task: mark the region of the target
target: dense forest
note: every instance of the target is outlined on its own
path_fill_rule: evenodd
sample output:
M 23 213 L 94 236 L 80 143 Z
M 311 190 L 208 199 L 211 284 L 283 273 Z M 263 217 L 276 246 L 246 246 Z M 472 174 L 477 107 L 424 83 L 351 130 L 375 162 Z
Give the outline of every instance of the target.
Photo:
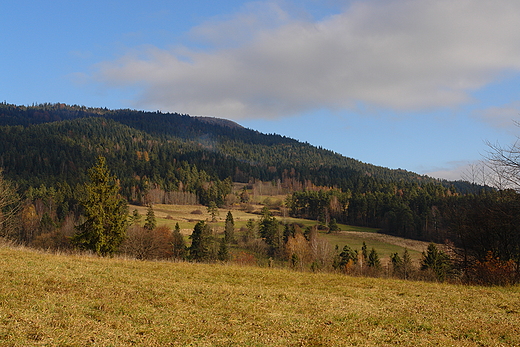
M 268 182 L 279 193 L 288 195 L 284 205 L 292 216 L 316 220 L 325 229 L 338 222 L 379 228 L 382 232 L 422 240 L 452 243 L 458 251 L 460 262 L 485 261 L 489 258 L 515 262 L 520 265 L 519 198 L 515 191 L 499 191 L 462 181 L 452 182 L 438 180 L 404 170 L 393 170 L 369 164 L 283 136 L 263 134 L 229 121 L 170 113 L 118 110 L 59 104 L 45 104 L 29 106 L 17 106 L 3 102 L 0 106 L 0 166 L 6 179 L 16 185 L 25 202 L 23 209 L 25 226 L 19 238 L 27 241 L 59 224 L 65 223 L 71 214 L 77 217 L 83 213 L 78 203 L 85 195 L 83 183 L 88 181 L 88 169 L 102 156 L 120 184 L 122 196 L 129 202 L 145 205 L 156 203 L 195 204 L 225 206 L 234 181 L 251 187 L 258 182 Z M 32 223 L 38 224 L 38 231 L 31 227 Z

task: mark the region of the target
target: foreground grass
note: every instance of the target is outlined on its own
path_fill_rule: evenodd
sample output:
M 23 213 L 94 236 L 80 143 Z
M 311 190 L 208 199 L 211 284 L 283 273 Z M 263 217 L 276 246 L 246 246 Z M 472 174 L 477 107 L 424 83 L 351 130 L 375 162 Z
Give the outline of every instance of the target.
M 520 345 L 520 287 L 487 288 L 382 279 L 358 278 L 332 274 L 315 274 L 265 268 L 162 262 L 142 262 L 130 260 L 44 254 L 29 250 L 0 247 L 0 346 L 295 346 L 389 346 L 393 345 L 416 346 L 511 346 Z

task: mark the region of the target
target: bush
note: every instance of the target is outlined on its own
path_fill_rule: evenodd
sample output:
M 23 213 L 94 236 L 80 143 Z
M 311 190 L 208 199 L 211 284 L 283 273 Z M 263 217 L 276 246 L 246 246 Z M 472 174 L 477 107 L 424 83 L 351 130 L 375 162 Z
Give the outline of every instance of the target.
M 173 250 L 172 245 L 173 239 L 172 234 L 170 229 L 164 226 L 149 230 L 139 226 L 133 225 L 128 229 L 127 236 L 120 248 L 121 253 L 134 258 L 143 260 L 162 259 L 170 259 L 173 255 Z
M 486 258 L 482 261 L 477 260 L 473 266 L 469 269 L 468 273 L 469 281 L 476 284 L 483 285 L 511 285 L 518 282 L 518 279 L 515 262 L 512 260 L 505 261 L 501 260 L 497 257 L 494 257 L 491 251 L 487 253 Z

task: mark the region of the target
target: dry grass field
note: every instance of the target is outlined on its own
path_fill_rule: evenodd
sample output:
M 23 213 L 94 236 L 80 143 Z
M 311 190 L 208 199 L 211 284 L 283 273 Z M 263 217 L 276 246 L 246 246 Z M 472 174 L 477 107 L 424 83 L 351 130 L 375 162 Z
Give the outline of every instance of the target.
M 396 346 L 520 346 L 520 287 L 476 287 L 386 279 L 360 278 L 336 274 L 305 273 L 287 270 L 231 265 L 136 261 L 116 258 L 110 259 L 79 255 L 59 255 L 43 253 L 27 249 L 0 246 L 0 346 Z

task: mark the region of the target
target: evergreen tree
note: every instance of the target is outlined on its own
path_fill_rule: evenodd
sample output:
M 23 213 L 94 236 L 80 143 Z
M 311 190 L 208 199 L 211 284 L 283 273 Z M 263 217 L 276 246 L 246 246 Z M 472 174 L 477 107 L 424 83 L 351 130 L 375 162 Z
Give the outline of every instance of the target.
M 255 239 L 257 237 L 256 233 L 257 234 L 256 230 L 257 228 L 256 223 L 254 219 L 249 219 L 246 224 L 246 229 L 243 235 L 243 240 L 246 244 L 247 243 Z
M 403 260 L 401 258 L 397 252 L 392 254 L 391 254 L 390 258 L 392 265 L 393 273 L 395 276 L 402 277 Z
M 445 280 L 451 269 L 451 263 L 448 255 L 441 250 L 440 251 L 434 243 L 430 243 L 426 251 L 422 253 L 421 270 L 428 270 L 432 272 L 437 280 L 441 282 Z
M 153 208 L 154 207 L 150 204 L 148 208 L 147 213 L 145 220 L 144 228 L 150 231 L 155 229 L 157 225 L 157 224 Z
M 279 223 L 276 219 L 271 213 L 267 207 L 264 207 L 262 211 L 262 217 L 259 223 L 259 233 L 262 238 L 270 248 L 271 256 L 283 247 L 283 231 L 281 231 Z
M 225 230 L 224 232 L 225 236 L 224 236 L 226 243 L 234 243 L 235 241 L 234 230 L 235 232 L 234 220 L 233 216 L 231 212 L 232 211 L 228 211 L 226 218 L 225 225 Z
M 329 224 L 329 233 L 336 232 L 340 230 L 339 225 L 338 227 L 337 222 L 335 218 L 332 218 L 332 219 Z
M 340 268 L 345 269 L 347 265 L 352 264 L 354 264 L 357 260 L 357 255 L 356 251 L 352 250 L 348 245 L 345 245 L 342 250 L 342 251 L 339 255 L 339 262 L 338 264 Z
M 135 225 L 139 225 L 141 220 L 141 216 L 138 211 L 137 209 L 134 209 L 132 213 L 131 220 L 131 224 Z
M 111 175 L 106 163 L 106 158 L 99 156 L 96 165 L 88 170 L 90 182 L 85 184 L 85 188 L 87 193 L 87 197 L 82 203 L 84 210 L 85 221 L 77 227 L 79 232 L 73 236 L 72 241 L 74 244 L 81 248 L 93 251 L 98 254 L 103 256 L 112 254 L 117 250 L 124 238 L 126 233 L 128 214 L 127 202 L 119 194 L 120 188 L 116 178 Z
M 189 255 L 191 260 L 200 261 L 206 261 L 210 260 L 211 254 L 211 238 L 210 240 L 211 232 L 209 226 L 203 221 L 199 221 L 195 226 L 192 235 L 190 236 L 192 243 L 189 249 Z
M 361 250 L 363 261 L 365 264 L 368 260 L 368 255 L 367 246 L 364 240 L 362 246 Z
M 211 221 L 214 222 L 218 219 L 215 218 L 219 215 L 218 207 L 215 201 L 211 201 L 208 206 L 207 209 L 208 212 L 211 216 Z
M 172 238 L 173 258 L 176 259 L 184 259 L 186 255 L 186 243 L 184 237 L 181 233 L 181 231 L 178 223 L 176 223 L 175 227 L 172 233 Z
M 228 244 L 225 238 L 221 238 L 220 243 L 218 254 L 218 259 L 221 261 L 228 261 L 230 257 L 229 255 Z
M 401 258 L 397 252 L 392 254 L 390 257 L 392 265 L 394 275 L 400 278 L 406 279 L 410 278 L 410 276 L 412 269 L 412 262 L 411 257 L 407 249 L 405 249 Z
M 403 255 L 402 262 L 403 278 L 406 279 L 410 278 L 410 276 L 412 272 L 412 266 L 413 266 L 411 257 L 407 249 L 405 248 Z
M 381 265 L 378 253 L 376 251 L 373 247 L 368 257 L 368 261 L 367 265 L 372 268 L 378 269 L 381 268 Z

